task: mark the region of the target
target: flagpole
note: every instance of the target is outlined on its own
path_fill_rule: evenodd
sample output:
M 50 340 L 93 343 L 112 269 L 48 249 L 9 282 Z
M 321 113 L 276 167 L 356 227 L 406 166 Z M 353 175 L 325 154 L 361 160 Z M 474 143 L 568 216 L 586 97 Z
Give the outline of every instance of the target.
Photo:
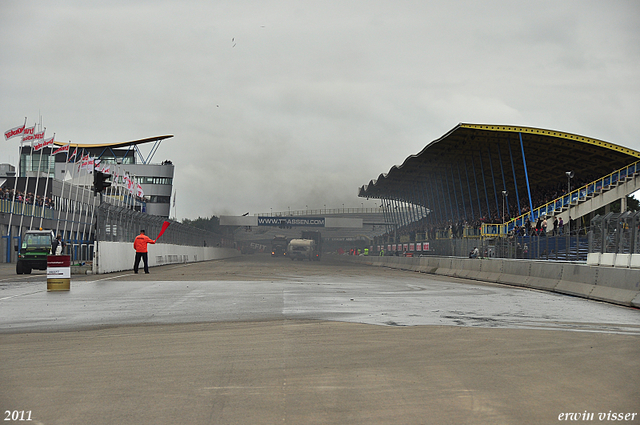
M 76 235 L 76 241 L 80 241 L 78 234 L 80 229 L 80 226 L 82 218 L 82 209 L 84 206 L 84 196 L 87 190 L 84 186 L 82 189 L 82 195 L 80 203 L 80 210 L 78 213 L 78 217 L 75 237 Z M 84 164 L 84 156 L 83 159 L 81 163 L 81 168 L 84 168 L 87 172 L 88 176 L 89 172 Z M 91 161 L 91 157 L 87 156 L 87 166 Z M 71 230 L 73 234 L 73 223 L 72 221 Z M 88 207 L 88 202 L 87 204 L 87 209 Z M 80 186 L 79 184 L 78 187 Z
M 14 187 L 12 200 L 10 206 L 10 216 L 8 226 L 8 236 L 7 257 L 10 263 L 11 254 L 12 224 L 12 219 L 14 214 L 16 193 L 17 191 L 18 178 L 19 174 L 20 162 L 21 152 L 23 140 L 21 136 L 19 144 L 19 151 L 18 160 L 14 177 Z M 25 117 L 25 121 L 23 125 L 23 129 L 22 132 L 24 132 L 24 128 L 26 128 L 27 117 Z
M 121 207 L 120 190 L 120 185 L 119 185 L 121 169 L 120 171 L 120 166 L 121 165 L 116 162 L 116 173 L 114 178 L 115 194 L 116 198 L 115 200 L 115 204 L 117 207 Z
M 65 160 L 65 174 L 63 179 L 62 180 L 62 185 L 60 199 L 60 205 L 58 205 L 58 208 L 62 207 L 64 196 L 65 181 L 67 170 L 67 166 L 69 158 L 69 154 L 70 146 L 71 141 L 69 141 Z M 57 213 L 56 228 L 56 236 L 58 235 L 60 218 L 61 216 L 61 211 L 60 209 L 58 215 Z M 54 168 L 55 170 L 55 165 Z
M 87 209 L 85 217 L 85 221 L 83 225 L 83 234 L 82 232 L 83 238 L 86 231 L 86 228 L 87 222 L 89 218 L 89 210 L 91 209 L 92 215 L 91 213 L 91 217 L 92 219 L 95 213 L 95 207 L 97 195 L 98 194 L 94 192 L 93 200 L 90 209 L 88 207 Z M 87 242 L 88 240 L 90 238 L 87 238 Z M 81 252 L 82 254 L 82 250 L 81 248 Z
M 76 184 L 75 200 L 72 200 L 70 196 L 69 202 L 69 206 L 67 210 L 65 221 L 64 231 L 62 232 L 66 233 L 69 212 L 73 207 L 74 213 L 73 211 L 74 216 L 72 216 L 72 222 L 69 237 L 69 245 L 72 247 L 73 220 L 75 215 L 75 207 L 76 207 L 79 188 L 79 184 Z M 76 160 L 72 169 L 73 173 L 72 174 L 72 181 L 78 176 L 74 177 L 76 173 L 75 168 L 76 170 L 76 162 L 82 162 L 82 157 L 84 152 L 84 148 L 80 156 L 80 160 L 78 161 L 78 155 L 76 155 Z M 80 170 L 78 170 L 77 173 L 78 175 Z M 71 195 L 71 188 L 70 190 L 70 195 Z M 73 250 L 70 251 L 73 253 Z
M 75 240 L 78 241 L 79 239 L 78 235 L 80 226 L 80 222 L 82 218 L 82 208 L 84 207 L 83 202 L 84 204 L 84 195 L 86 191 L 86 190 L 83 186 L 82 189 L 82 193 L 81 198 L 79 203 L 76 195 L 76 202 L 79 206 L 79 210 L 77 213 L 77 224 L 76 229 Z M 76 215 L 75 213 L 71 224 L 71 234 L 73 235 L 74 222 L 75 224 L 76 222 Z M 80 184 L 77 185 L 78 189 L 80 188 Z M 75 257 L 73 257 L 77 260 L 79 258 Z M 73 245 L 73 241 L 72 239 L 72 243 Z
M 51 151 L 48 158 L 47 163 L 46 181 L 43 195 L 42 210 L 39 227 L 41 228 L 42 226 L 45 213 L 47 194 L 48 189 L 48 185 L 50 177 L 49 173 L 50 167 L 51 157 L 54 151 L 53 147 L 50 148 Z M 55 146 L 53 143 L 55 138 L 55 132 L 51 140 L 51 146 Z M 54 172 L 55 170 L 55 159 L 54 161 Z M 57 237 L 57 232 L 56 235 Z
M 29 175 L 26 164 L 25 163 L 25 168 L 26 178 L 24 192 L 22 202 L 23 200 L 22 207 L 21 218 L 19 228 L 19 233 L 21 236 L 24 218 L 26 202 L 26 198 L 25 196 L 28 186 L 29 179 Z M 31 151 L 30 160 L 32 166 L 33 164 L 32 158 L 33 154 L 33 139 L 31 142 Z M 35 129 L 35 125 L 34 123 L 34 127 Z
M 41 166 L 42 162 L 42 154 L 41 149 L 45 149 L 43 148 L 42 148 L 38 150 L 40 156 L 38 169 L 36 179 L 36 184 L 34 192 L 32 207 L 30 223 L 29 230 L 32 230 L 33 221 L 35 214 L 35 210 L 39 183 Z M 44 133 L 43 131 L 42 133 L 42 138 L 44 144 Z M 41 132 L 36 133 L 39 135 Z M 45 131 L 46 131 L 46 126 L 45 128 L 44 132 Z
M 174 211 L 174 217 L 176 221 L 178 221 L 177 210 L 176 203 L 177 191 L 178 190 L 174 189 L 173 203 Z

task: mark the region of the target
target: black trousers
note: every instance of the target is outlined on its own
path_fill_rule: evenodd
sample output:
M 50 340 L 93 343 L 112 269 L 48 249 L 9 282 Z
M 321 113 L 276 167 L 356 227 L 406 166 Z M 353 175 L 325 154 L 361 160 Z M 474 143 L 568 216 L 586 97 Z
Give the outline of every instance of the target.
M 148 253 L 146 252 L 136 252 L 136 254 L 133 268 L 135 273 L 139 272 L 138 271 L 140 260 L 141 259 L 143 260 L 144 268 L 145 273 L 149 273 L 148 264 Z

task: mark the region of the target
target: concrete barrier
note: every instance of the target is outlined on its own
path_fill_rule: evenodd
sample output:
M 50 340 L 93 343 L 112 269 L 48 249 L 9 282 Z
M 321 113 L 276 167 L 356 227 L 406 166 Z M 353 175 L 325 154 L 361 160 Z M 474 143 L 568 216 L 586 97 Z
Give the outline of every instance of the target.
M 536 261 L 531 263 L 529 275 L 525 282 L 525 286 L 537 289 L 549 290 L 550 291 L 554 290 L 561 280 L 563 271 L 563 263 L 552 263 Z
M 600 264 L 601 253 L 588 253 L 587 256 L 587 265 L 589 265 L 596 266 Z
M 631 257 L 629 267 L 634 268 L 640 268 L 640 254 L 632 254 Z
M 531 262 L 524 260 L 505 260 L 503 263 L 502 273 L 498 278 L 498 283 L 500 283 L 518 286 L 527 286 L 527 279 L 529 278 L 531 271 Z
M 491 282 L 498 282 L 499 278 L 502 273 L 502 269 L 503 259 L 480 259 L 481 263 L 481 268 L 478 274 L 478 279 Z
M 482 261 L 477 259 L 461 258 L 460 261 L 462 262 L 461 267 L 462 269 L 458 271 L 458 276 L 463 278 L 472 279 L 478 279 L 479 273 L 480 275 L 481 269 Z
M 556 292 L 577 296 L 589 298 L 597 282 L 599 267 L 578 264 L 564 263 L 563 267 L 561 280 L 555 288 Z
M 614 266 L 616 267 L 620 267 L 625 268 L 629 267 L 630 262 L 631 258 L 631 254 L 623 254 L 619 253 L 617 254 L 616 254 Z
M 440 257 L 438 267 L 435 273 L 439 275 L 442 275 L 449 276 L 453 277 L 455 272 L 452 265 L 452 259 L 449 257 Z
M 616 253 L 602 253 L 600 256 L 600 260 L 599 265 L 602 266 L 614 266 L 615 264 Z
M 474 259 L 428 256 L 419 258 L 379 257 L 375 264 L 408 270 L 416 270 L 427 273 L 448 276 L 456 276 L 485 281 L 528 287 L 640 308 L 640 268 L 621 268 L 572 263 L 501 259 Z M 356 261 L 365 262 L 357 257 L 353 257 Z M 635 257 L 630 257 L 631 265 Z
M 640 292 L 640 271 L 631 269 L 613 268 L 608 268 L 602 273 L 598 273 L 597 283 L 590 295 L 589 298 L 626 305 L 631 305 L 634 300 Z
M 198 247 L 158 243 L 149 247 L 148 259 L 150 267 L 168 264 L 194 262 L 235 257 L 241 255 L 238 251 L 230 248 L 212 247 Z M 132 243 L 126 242 L 108 242 L 102 241 L 97 243 L 97 250 L 94 256 L 94 272 L 100 274 L 126 270 L 132 270 L 135 257 L 135 253 Z

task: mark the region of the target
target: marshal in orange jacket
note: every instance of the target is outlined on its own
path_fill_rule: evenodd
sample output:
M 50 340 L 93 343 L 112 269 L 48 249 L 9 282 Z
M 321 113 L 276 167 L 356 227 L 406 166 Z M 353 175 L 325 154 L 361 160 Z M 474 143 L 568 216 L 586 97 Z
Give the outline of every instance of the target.
M 155 244 L 155 240 L 154 240 L 143 234 L 139 234 L 135 239 L 133 245 L 136 252 L 146 253 L 147 252 L 147 245 L 148 243 Z

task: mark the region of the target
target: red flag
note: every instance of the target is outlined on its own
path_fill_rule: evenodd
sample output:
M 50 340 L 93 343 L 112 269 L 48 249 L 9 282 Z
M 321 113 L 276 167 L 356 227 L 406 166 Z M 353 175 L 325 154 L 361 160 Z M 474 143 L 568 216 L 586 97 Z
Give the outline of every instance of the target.
M 70 144 L 69 144 L 62 146 L 57 149 L 54 151 L 53 151 L 51 155 L 55 155 L 59 153 L 67 152 L 68 154 L 69 150 Z
M 76 157 L 77 151 L 78 148 L 76 147 L 73 152 L 69 157 L 67 162 L 71 162 L 71 159 L 75 157 Z
M 33 147 L 34 151 L 38 151 L 46 147 L 53 146 L 54 144 L 54 139 L 55 135 L 49 139 L 45 139 L 44 138 L 42 142 L 35 143 Z M 41 138 L 44 136 L 44 132 L 43 132 L 41 133 L 36 134 L 36 138 L 39 138 L 38 134 L 42 134 Z
M 170 223 L 169 221 L 164 221 L 160 232 L 157 237 L 156 240 L 160 238 L 161 234 L 162 236 L 168 227 L 169 227 Z
M 26 118 L 25 120 L 25 124 L 22 126 L 15 127 L 9 130 L 4 133 L 5 137 L 5 140 L 8 140 L 12 138 L 23 134 L 26 124 Z
M 35 140 L 35 123 L 34 126 L 27 128 L 26 127 L 23 131 L 22 142 L 26 142 Z

